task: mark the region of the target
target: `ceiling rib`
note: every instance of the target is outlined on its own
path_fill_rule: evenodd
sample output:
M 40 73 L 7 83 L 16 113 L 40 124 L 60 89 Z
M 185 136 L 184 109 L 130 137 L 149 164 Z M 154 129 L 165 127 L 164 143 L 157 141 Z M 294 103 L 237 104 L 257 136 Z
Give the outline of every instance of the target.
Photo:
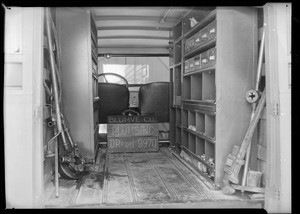
M 151 36 L 140 36 L 128 35 L 125 35 L 121 36 L 98 36 L 98 39 L 148 39 L 163 40 L 167 40 L 171 39 L 169 37 L 165 37 Z
M 170 29 L 171 28 L 165 27 L 153 27 L 147 26 L 149 27 L 145 26 L 107 26 L 105 27 L 97 27 L 97 30 L 143 30 L 160 31 L 169 31 Z
M 109 54 L 113 56 L 117 54 L 128 55 L 137 54 L 142 55 L 140 54 L 163 55 L 169 55 L 169 50 L 165 48 L 145 48 L 147 49 L 141 48 L 103 48 L 98 48 L 98 56 L 109 53 Z
M 113 20 L 127 20 L 136 21 L 134 20 L 141 21 L 139 20 L 146 21 L 159 21 L 160 18 L 156 16 L 95 16 L 95 21 Z M 177 18 L 174 18 L 168 17 L 164 20 L 169 22 L 173 22 L 177 21 Z
M 155 49 L 153 48 L 168 49 L 172 47 L 169 45 L 123 45 L 111 46 L 107 46 L 101 45 L 103 46 L 98 46 L 98 48 L 113 48 L 111 49 L 116 48 L 131 48 L 146 49 Z
M 131 54 L 125 53 L 121 53 L 117 54 L 114 54 L 110 56 L 113 57 L 167 57 L 170 55 L 167 53 L 135 53 Z M 98 57 L 103 57 L 107 54 L 101 53 L 103 54 L 98 54 Z

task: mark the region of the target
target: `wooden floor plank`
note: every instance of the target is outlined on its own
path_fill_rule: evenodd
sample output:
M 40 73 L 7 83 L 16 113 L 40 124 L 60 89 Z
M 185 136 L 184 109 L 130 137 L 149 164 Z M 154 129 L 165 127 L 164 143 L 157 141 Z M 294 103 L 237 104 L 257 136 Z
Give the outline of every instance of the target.
M 201 196 L 201 198 L 205 199 L 209 199 L 214 196 L 211 194 L 211 190 L 204 184 L 202 180 L 205 178 L 201 178 L 200 175 L 197 176 L 192 172 L 174 156 L 170 153 L 168 149 L 164 148 L 161 148 L 162 153 L 163 153 L 168 160 L 168 163 L 174 166 L 178 171 L 197 191 Z
M 136 188 L 134 184 L 134 181 L 131 168 L 129 161 L 127 159 L 123 153 L 123 159 L 125 163 L 127 173 L 129 181 L 130 189 L 133 202 L 137 202 L 138 201 L 138 197 Z
M 100 165 L 101 167 L 101 165 L 100 161 L 104 154 L 100 152 L 99 152 L 97 156 L 97 159 L 95 163 L 90 169 L 91 170 L 88 175 L 86 175 L 83 179 L 83 181 L 75 203 L 78 204 L 100 203 L 102 199 L 103 177 L 103 167 L 101 171 Z
M 59 198 L 55 198 L 54 190 L 46 204 L 46 207 L 97 207 L 102 208 L 119 207 L 117 208 L 126 207 L 130 208 L 139 207 L 157 207 L 162 208 L 187 207 L 190 205 L 201 208 L 201 205 L 208 208 L 221 207 L 229 208 L 234 207 L 247 207 L 251 208 L 262 207 L 262 203 L 253 203 L 235 195 L 228 196 L 221 193 L 221 191 L 211 190 L 206 186 L 200 177 L 188 168 L 174 156 L 168 148 L 160 148 L 159 152 L 137 153 L 116 153 L 108 154 L 105 149 L 100 150 L 95 163 L 91 168 L 90 172 L 81 181 L 68 180 L 60 179 Z
M 161 148 L 162 151 L 177 168 L 180 171 L 186 175 L 186 177 L 190 182 L 193 185 L 201 192 L 201 191 L 205 194 L 207 195 L 209 200 L 234 200 L 241 201 L 246 199 L 246 197 L 241 197 L 238 195 L 227 195 L 223 194 L 220 190 L 213 190 L 208 188 L 203 182 L 204 178 L 201 178 L 201 174 L 197 174 L 197 176 L 192 172 L 181 162 L 174 156 L 170 153 L 169 149 L 165 148 Z
M 152 203 L 152 202 L 163 203 L 173 200 L 167 189 L 161 180 L 157 175 L 144 153 L 133 153 L 131 154 L 126 154 L 125 156 L 129 162 L 131 168 L 134 181 L 135 187 L 137 191 L 138 199 L 140 201 Z
M 152 156 L 153 153 L 150 153 L 148 156 L 148 153 L 145 153 L 147 157 L 149 162 L 152 166 L 157 175 L 160 179 L 168 191 L 168 192 L 171 196 L 172 200 L 179 200 L 179 198 L 177 194 L 177 192 L 170 183 L 169 179 L 166 177 L 169 177 L 165 175 L 159 167 L 155 164 L 155 160 L 151 160 L 153 159 Z M 159 153 L 154 153 L 157 154 L 161 154 Z
M 78 193 L 78 182 L 80 181 L 72 180 L 60 179 L 59 182 L 59 196 L 60 197 L 56 198 L 55 193 L 55 191 L 52 193 L 48 201 L 47 201 L 45 206 L 48 207 L 63 207 L 71 205 L 73 202 L 77 193 Z
M 107 196 L 107 203 L 113 203 L 117 204 L 122 203 L 129 203 L 133 202 L 133 199 L 131 193 L 128 175 L 127 172 L 125 162 L 122 153 L 118 153 L 114 154 L 109 154 L 109 167 Z
M 151 160 L 156 166 L 160 171 L 163 178 L 165 180 L 169 183 L 171 187 L 175 192 L 178 198 L 177 199 L 181 201 L 195 201 L 200 200 L 207 199 L 207 196 L 203 194 L 204 193 L 200 194 L 198 192 L 182 174 L 173 166 L 168 162 L 167 157 L 166 157 L 160 152 L 158 153 L 149 153 L 148 155 Z
M 108 186 L 108 178 L 109 162 L 109 153 L 106 152 L 105 155 L 105 161 L 103 167 L 103 185 L 102 198 L 101 203 L 106 204 L 107 202 Z

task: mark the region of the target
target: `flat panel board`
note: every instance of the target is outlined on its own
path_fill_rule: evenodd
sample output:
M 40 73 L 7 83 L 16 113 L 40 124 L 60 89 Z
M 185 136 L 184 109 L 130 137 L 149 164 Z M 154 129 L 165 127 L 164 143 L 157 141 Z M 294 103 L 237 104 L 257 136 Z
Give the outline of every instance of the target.
M 258 35 L 257 30 L 257 9 L 250 7 L 218 7 L 216 16 L 218 33 L 216 43 L 217 56 L 215 76 L 216 80 L 216 164 L 216 172 L 215 183 L 221 184 L 224 174 L 224 164 L 227 157 L 234 145 L 240 145 L 244 137 L 250 122 L 250 118 L 251 106 L 245 100 L 245 96 L 246 92 L 254 87 L 254 78 L 257 65 L 257 39 Z
M 63 112 L 70 125 L 70 132 L 74 142 L 78 144 L 79 150 L 82 155 L 90 158 L 94 158 L 94 132 L 93 109 L 92 89 L 91 58 L 91 40 L 89 19 L 89 15 L 86 10 L 82 9 L 64 8 L 57 8 L 57 28 L 59 40 L 61 48 L 61 53 L 62 85 Z
M 125 116 L 121 115 L 119 116 L 108 116 L 107 134 L 108 142 L 108 148 L 109 152 L 135 152 L 154 151 L 158 151 L 158 137 L 159 133 L 157 119 L 158 118 L 146 116 Z

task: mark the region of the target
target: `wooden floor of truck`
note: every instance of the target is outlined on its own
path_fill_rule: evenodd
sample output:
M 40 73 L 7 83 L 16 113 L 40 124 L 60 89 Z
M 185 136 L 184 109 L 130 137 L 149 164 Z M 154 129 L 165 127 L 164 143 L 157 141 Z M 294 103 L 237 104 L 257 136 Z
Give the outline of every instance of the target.
M 159 152 L 137 153 L 115 153 L 109 154 L 104 150 L 99 150 L 96 163 L 91 168 L 88 174 L 78 181 L 60 179 L 59 184 L 59 197 L 56 199 L 53 184 L 46 191 L 46 207 L 83 207 L 88 208 L 115 207 L 146 208 L 144 207 L 163 208 L 181 207 L 202 208 L 263 208 L 263 201 L 250 201 L 248 198 L 235 195 L 223 195 L 220 190 L 212 190 L 203 182 L 203 178 L 197 176 L 172 154 L 168 148 L 160 148 Z

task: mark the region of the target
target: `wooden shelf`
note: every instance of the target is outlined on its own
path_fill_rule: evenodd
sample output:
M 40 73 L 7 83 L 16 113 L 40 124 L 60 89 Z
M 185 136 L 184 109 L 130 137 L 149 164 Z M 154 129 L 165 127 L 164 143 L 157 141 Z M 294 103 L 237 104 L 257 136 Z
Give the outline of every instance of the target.
M 179 43 L 179 41 L 180 43 L 183 37 L 181 36 L 175 40 L 174 43 L 175 44 Z
M 206 68 L 198 70 L 197 70 L 190 72 L 184 73 L 183 76 L 187 76 L 197 74 L 205 72 L 214 71 L 215 71 L 216 67 L 217 66 L 214 66 Z
M 198 31 L 214 20 L 216 19 L 216 10 L 211 11 L 202 21 L 201 21 L 194 26 L 194 27 L 184 34 L 183 38 L 188 38 L 190 37 Z
M 173 105 L 170 107 L 177 109 L 182 109 L 182 107 L 177 105 Z
M 207 101 L 189 100 L 182 100 L 184 110 L 193 111 L 210 115 L 215 115 L 216 110 L 216 106 L 214 102 L 212 101 Z
M 178 63 L 173 66 L 174 68 L 182 65 L 182 62 L 180 62 Z
M 208 142 L 213 143 L 211 144 L 215 144 L 216 143 L 214 138 L 211 137 L 206 135 L 203 131 L 203 133 L 197 132 L 186 127 L 182 126 L 181 128 L 186 131 L 205 140 Z
M 192 156 L 199 161 L 209 168 L 213 169 L 215 168 L 207 163 L 207 162 L 197 155 L 196 155 L 188 149 L 187 148 L 182 146 L 181 148 L 190 155 Z
M 185 59 L 190 58 L 194 56 L 199 53 L 203 52 L 215 46 L 216 44 L 216 38 L 214 38 L 201 45 L 196 47 L 196 48 L 191 50 L 188 52 L 184 54 L 183 58 Z

